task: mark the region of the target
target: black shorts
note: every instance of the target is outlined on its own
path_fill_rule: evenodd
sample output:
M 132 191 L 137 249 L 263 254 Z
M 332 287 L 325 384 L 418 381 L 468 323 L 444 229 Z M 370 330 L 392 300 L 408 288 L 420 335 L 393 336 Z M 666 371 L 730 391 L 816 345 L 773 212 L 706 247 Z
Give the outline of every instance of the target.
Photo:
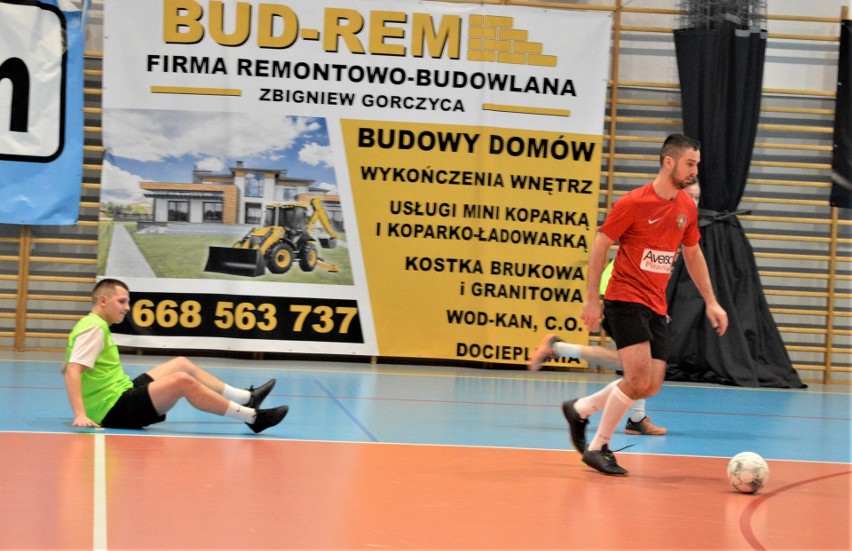
M 101 422 L 101 426 L 108 428 L 139 429 L 151 424 L 164 421 L 167 416 L 158 414 L 151 400 L 147 387 L 153 380 L 146 372 L 133 379 L 133 387 L 123 393 Z
M 604 300 L 604 316 L 603 327 L 612 338 L 618 349 L 645 342 L 650 342 L 651 358 L 665 361 L 667 356 L 668 334 L 668 324 L 667 317 L 659 314 L 644 305 L 630 302 Z

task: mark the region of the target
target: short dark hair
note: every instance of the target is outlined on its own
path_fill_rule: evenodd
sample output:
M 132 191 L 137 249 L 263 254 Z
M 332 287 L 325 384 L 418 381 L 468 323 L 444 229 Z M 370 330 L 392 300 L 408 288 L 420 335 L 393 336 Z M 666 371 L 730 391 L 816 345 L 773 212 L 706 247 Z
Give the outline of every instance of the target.
M 93 302 L 96 301 L 98 296 L 108 291 L 113 291 L 117 287 L 124 288 L 129 294 L 129 287 L 122 281 L 112 278 L 104 278 L 96 283 L 92 292 Z
M 670 134 L 665 140 L 661 149 L 660 156 L 660 164 L 662 165 L 664 158 L 668 156 L 675 158 L 679 157 L 682 152 L 687 149 L 700 150 L 700 141 L 682 134 Z

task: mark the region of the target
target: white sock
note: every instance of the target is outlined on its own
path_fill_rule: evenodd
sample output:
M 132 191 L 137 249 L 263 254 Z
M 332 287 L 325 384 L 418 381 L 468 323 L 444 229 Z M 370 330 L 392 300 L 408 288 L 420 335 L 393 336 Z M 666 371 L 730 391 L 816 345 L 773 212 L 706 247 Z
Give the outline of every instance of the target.
M 604 445 L 608 445 L 614 432 L 625 414 L 634 401 L 626 395 L 616 386 L 612 390 L 607 401 L 596 434 L 587 448 L 591 450 L 601 450 Z
M 253 423 L 256 417 L 256 410 L 253 408 L 249 408 L 238 404 L 230 400 L 228 408 L 224 414 L 224 416 L 240 420 L 249 424 Z
M 562 342 L 557 342 L 553 344 L 552 348 L 557 357 L 561 357 L 580 358 L 581 345 Z
M 574 407 L 581 417 L 585 419 L 600 410 L 603 409 L 612 390 L 622 379 L 614 381 L 598 392 L 577 400 Z
M 225 383 L 222 393 L 224 397 L 237 403 L 238 404 L 247 404 L 251 396 L 250 392 L 245 389 L 239 389 L 231 386 Z
M 645 406 L 645 399 L 635 400 L 631 409 L 630 418 L 633 422 L 637 423 L 644 419 L 646 415 Z

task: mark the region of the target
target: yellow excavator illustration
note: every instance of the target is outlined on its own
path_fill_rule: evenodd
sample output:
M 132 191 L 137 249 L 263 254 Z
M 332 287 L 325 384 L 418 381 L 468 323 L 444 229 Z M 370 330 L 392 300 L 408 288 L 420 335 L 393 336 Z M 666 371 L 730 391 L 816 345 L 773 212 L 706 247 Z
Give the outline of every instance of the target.
M 320 198 L 312 198 L 309 205 L 293 202 L 268 204 L 265 209 L 263 226 L 252 230 L 231 247 L 210 247 L 204 271 L 252 277 L 263 275 L 266 269 L 275 274 L 285 274 L 295 262 L 304 272 L 311 272 L 318 266 L 330 272 L 338 272 L 338 267 L 320 258 L 318 254 L 317 243 L 324 249 L 334 249 L 337 245 L 337 234 L 333 228 Z M 315 237 L 316 225 L 319 221 L 325 235 Z

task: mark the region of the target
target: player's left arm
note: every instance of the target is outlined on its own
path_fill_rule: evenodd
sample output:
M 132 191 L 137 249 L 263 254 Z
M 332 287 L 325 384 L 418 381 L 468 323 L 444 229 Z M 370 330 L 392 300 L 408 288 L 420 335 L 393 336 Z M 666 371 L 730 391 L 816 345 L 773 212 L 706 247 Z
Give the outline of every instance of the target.
M 698 243 L 692 246 L 683 245 L 682 250 L 683 258 L 690 276 L 704 300 L 706 307 L 704 312 L 719 336 L 723 335 L 726 331 L 728 324 L 727 314 L 718 302 L 715 295 L 704 255 Z

